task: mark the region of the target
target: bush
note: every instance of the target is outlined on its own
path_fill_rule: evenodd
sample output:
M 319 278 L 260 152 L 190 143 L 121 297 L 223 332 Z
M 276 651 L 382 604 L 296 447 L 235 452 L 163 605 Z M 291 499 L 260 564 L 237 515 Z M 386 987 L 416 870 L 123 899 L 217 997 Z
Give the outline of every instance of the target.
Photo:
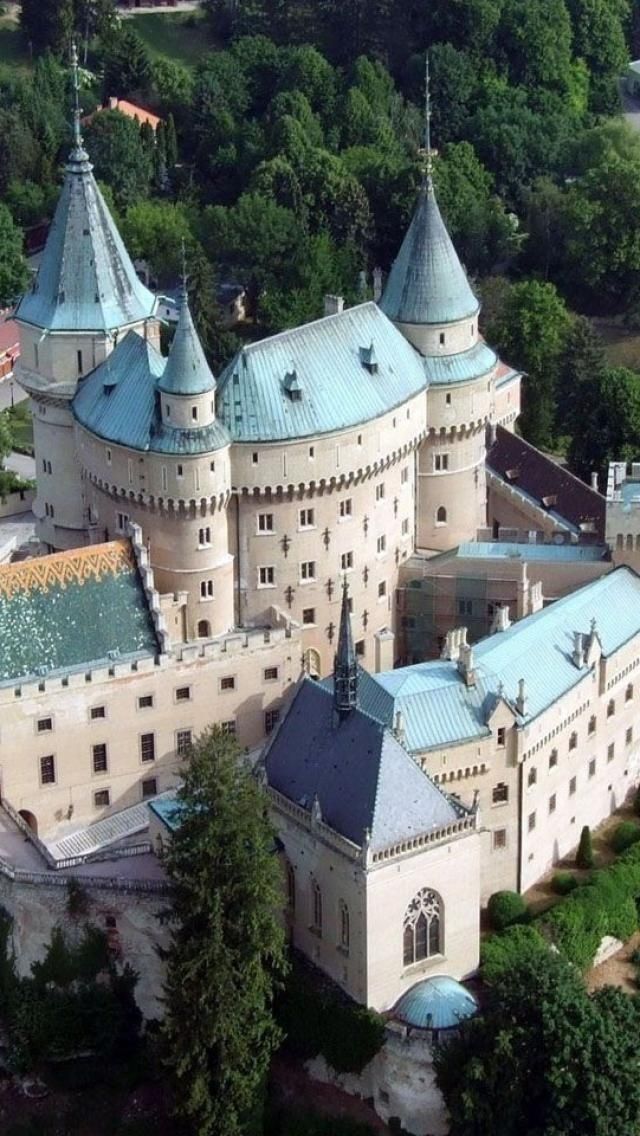
M 515 924 L 525 922 L 528 917 L 528 909 L 522 896 L 516 892 L 504 890 L 493 894 L 488 901 L 488 914 L 493 928 L 497 931 L 502 931 Z
M 554 874 L 552 881 L 552 887 L 555 893 L 562 896 L 566 896 L 576 889 L 578 882 L 577 878 L 570 872 L 562 871 Z
M 591 869 L 594 865 L 594 856 L 593 852 L 591 834 L 589 826 L 587 824 L 582 828 L 580 840 L 576 856 L 576 864 L 579 869 Z
M 633 810 L 635 814 L 640 816 L 640 785 L 636 790 L 634 795 L 633 802 Z
M 519 967 L 536 955 L 547 952 L 548 946 L 536 926 L 519 924 L 508 928 L 505 932 L 487 937 L 481 947 L 481 957 L 482 977 L 489 984 L 498 982 L 506 971 Z
M 625 851 L 640 840 L 640 827 L 631 821 L 624 821 L 617 826 L 613 831 L 609 840 L 610 845 L 614 852 L 619 854 Z

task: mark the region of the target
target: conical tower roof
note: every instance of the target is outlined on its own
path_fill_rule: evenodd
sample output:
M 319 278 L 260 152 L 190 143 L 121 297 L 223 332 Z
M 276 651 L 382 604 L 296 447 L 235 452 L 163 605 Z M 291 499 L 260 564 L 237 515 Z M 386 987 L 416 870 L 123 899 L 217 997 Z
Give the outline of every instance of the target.
M 421 188 L 418 203 L 409 228 L 390 273 L 380 303 L 381 309 L 393 322 L 418 325 L 452 323 L 476 314 L 479 309 L 479 303 L 470 286 L 438 207 L 431 177 L 427 177 Z
M 43 329 L 54 331 L 109 331 L 126 327 L 153 316 L 157 300 L 139 279 L 93 175 L 92 168 L 80 135 L 80 113 L 77 94 L 77 59 L 74 54 L 74 84 L 76 92 L 74 119 L 74 143 L 66 166 L 64 183 L 34 284 L 21 300 L 16 313 L 18 319 Z
M 167 362 L 163 375 L 158 384 L 158 390 L 169 394 L 187 396 L 199 395 L 216 389 L 216 381 L 208 364 L 190 312 L 186 288 L 182 289 L 180 302 L 179 319 Z

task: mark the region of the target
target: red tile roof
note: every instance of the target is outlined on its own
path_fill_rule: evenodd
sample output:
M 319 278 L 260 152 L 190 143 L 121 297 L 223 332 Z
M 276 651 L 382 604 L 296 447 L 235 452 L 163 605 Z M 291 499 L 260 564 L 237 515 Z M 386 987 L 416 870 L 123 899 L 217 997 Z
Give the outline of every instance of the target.
M 17 358 L 20 352 L 19 333 L 17 325 L 11 317 L 9 317 L 0 322 L 0 356 L 10 354 L 13 358 Z
M 155 132 L 160 123 L 163 121 L 160 117 L 129 101 L 115 97 L 110 97 L 105 106 L 99 107 L 90 115 L 82 120 L 86 123 L 91 122 L 95 115 L 110 110 L 117 110 L 124 115 L 134 119 L 141 125 L 145 123 L 149 124 Z

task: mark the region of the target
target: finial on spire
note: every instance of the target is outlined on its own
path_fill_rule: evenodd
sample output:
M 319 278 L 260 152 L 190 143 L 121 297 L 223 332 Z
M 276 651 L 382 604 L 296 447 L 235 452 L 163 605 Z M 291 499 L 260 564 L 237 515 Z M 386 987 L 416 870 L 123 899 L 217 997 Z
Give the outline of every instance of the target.
M 334 707 L 338 717 L 342 722 L 357 706 L 358 668 L 357 659 L 354 645 L 351 625 L 347 578 L 345 574 L 343 581 L 342 602 L 338 646 L 334 663 Z
M 81 111 L 79 99 L 80 84 L 79 81 L 79 67 L 77 47 L 75 40 L 71 44 L 71 63 L 73 83 L 74 100 L 73 119 L 74 149 L 78 150 L 82 150 L 83 144 L 80 127 L 81 123 Z
M 433 154 L 431 142 L 431 118 L 432 114 L 431 107 L 430 77 L 429 62 L 429 55 L 427 50 L 425 57 L 425 111 L 424 134 L 424 147 L 422 153 L 424 161 L 424 174 L 428 188 L 432 188 L 433 162 Z
M 181 280 L 183 297 L 188 298 L 188 284 L 187 261 L 186 245 L 184 237 L 181 240 L 181 250 L 182 272 Z

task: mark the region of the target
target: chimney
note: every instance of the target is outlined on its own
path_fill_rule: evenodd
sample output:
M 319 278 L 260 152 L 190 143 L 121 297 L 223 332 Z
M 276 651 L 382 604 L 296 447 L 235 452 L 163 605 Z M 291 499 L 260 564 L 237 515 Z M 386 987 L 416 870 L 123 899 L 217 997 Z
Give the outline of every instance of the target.
M 591 489 L 598 492 L 598 475 L 597 471 L 592 471 L 591 476 Z
M 461 646 L 466 645 L 467 629 L 464 627 L 451 629 L 447 632 L 445 640 L 441 653 L 441 658 L 450 661 L 457 661 L 459 658 Z
M 471 687 L 475 686 L 476 680 L 474 668 L 473 648 L 464 642 L 460 647 L 458 663 L 458 670 L 464 679 L 466 687 Z
M 490 630 L 491 634 L 507 631 L 511 625 L 508 605 L 500 605 L 496 608 Z
M 324 317 L 342 313 L 344 309 L 344 299 L 342 296 L 329 294 L 324 296 Z
M 382 294 L 383 288 L 383 278 L 382 269 L 379 267 L 375 267 L 373 271 L 373 298 L 375 302 L 378 302 Z
M 584 666 L 584 646 L 582 633 L 576 631 L 574 634 L 574 644 L 572 657 L 574 663 L 579 670 Z
M 518 693 L 516 701 L 516 708 L 519 715 L 522 716 L 526 715 L 527 711 L 527 703 L 528 701 L 525 686 L 525 681 L 522 677 L 518 683 Z
M 119 99 L 113 96 L 108 98 L 108 109 L 112 110 L 116 110 L 118 107 Z

